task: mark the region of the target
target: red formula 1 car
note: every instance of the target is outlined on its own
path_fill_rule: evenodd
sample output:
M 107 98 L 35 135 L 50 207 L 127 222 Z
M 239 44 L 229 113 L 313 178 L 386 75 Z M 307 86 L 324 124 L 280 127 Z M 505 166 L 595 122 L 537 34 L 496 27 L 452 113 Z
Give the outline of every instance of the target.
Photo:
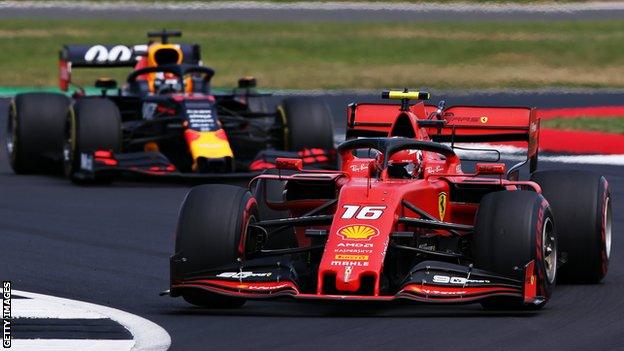
M 296 159 L 277 159 L 278 172 L 263 174 L 251 182 L 253 192 L 237 187 L 204 185 L 191 190 L 181 208 L 175 242 L 175 252 L 170 261 L 171 277 L 170 296 L 181 296 L 193 305 L 220 307 L 242 305 L 246 299 L 289 297 L 300 299 L 350 300 L 408 300 L 437 303 L 462 303 L 479 302 L 486 308 L 538 309 L 547 303 L 556 281 L 597 283 L 607 274 L 611 241 L 611 198 L 607 182 L 603 176 L 581 171 L 537 171 L 537 146 L 539 123 L 534 110 L 527 108 L 457 106 L 446 109 L 408 101 L 428 97 L 427 93 L 385 92 L 382 97 L 401 99 L 401 105 L 375 104 L 351 104 L 347 111 L 349 140 L 337 147 L 343 163 L 340 171 L 302 171 L 302 162 Z M 474 172 L 464 173 L 453 142 L 521 141 L 529 143 L 527 160 L 507 170 L 505 163 L 476 163 Z M 530 164 L 531 180 L 518 180 L 519 165 Z

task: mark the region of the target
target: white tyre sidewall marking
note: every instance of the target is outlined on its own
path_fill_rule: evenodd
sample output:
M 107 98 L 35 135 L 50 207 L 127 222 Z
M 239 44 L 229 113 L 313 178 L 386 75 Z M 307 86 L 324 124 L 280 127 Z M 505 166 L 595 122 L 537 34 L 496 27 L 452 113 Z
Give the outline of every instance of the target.
M 135 343 L 131 350 L 136 351 L 159 351 L 166 350 L 170 347 L 171 339 L 168 333 L 160 326 L 146 319 L 130 313 L 113 308 L 91 303 L 40 294 L 27 292 L 12 289 L 12 293 L 17 296 L 48 301 L 52 303 L 60 304 L 75 308 L 80 308 L 92 312 L 101 314 L 117 322 L 125 327 L 132 335 Z

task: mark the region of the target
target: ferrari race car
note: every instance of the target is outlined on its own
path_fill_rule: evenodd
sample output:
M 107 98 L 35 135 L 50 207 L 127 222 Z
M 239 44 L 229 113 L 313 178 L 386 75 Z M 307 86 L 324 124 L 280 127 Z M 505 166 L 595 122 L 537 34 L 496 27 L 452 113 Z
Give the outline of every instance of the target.
M 119 90 L 115 81 L 103 78 L 96 81 L 95 86 L 101 89 L 101 95 L 87 96 L 80 87 L 70 98 L 61 93 L 33 93 L 19 94 L 12 100 L 6 142 L 12 168 L 17 173 L 37 173 L 61 171 L 76 182 L 108 180 L 120 173 L 174 178 L 211 179 L 250 178 L 262 169 L 274 167 L 274 161 L 277 156 L 299 157 L 319 168 L 336 168 L 332 121 L 328 107 L 316 98 L 288 97 L 276 105 L 270 96 L 256 92 L 254 78 L 243 78 L 231 93 L 211 94 L 210 83 L 215 71 L 201 64 L 198 44 L 170 44 L 168 38 L 182 33 L 162 31 L 147 35 L 161 40 L 131 47 L 120 45 L 65 45 L 60 54 L 60 88 L 67 92 L 71 83 L 71 69 L 79 67 L 107 67 L 134 66 L 135 70 L 128 75 L 124 86 Z
M 250 299 L 289 297 L 299 299 L 382 301 L 407 300 L 430 303 L 480 303 L 487 309 L 539 309 L 548 302 L 556 282 L 598 283 L 606 276 L 610 253 L 612 213 L 608 183 L 604 177 L 585 171 L 537 171 L 539 121 L 531 108 L 454 106 L 449 108 L 410 103 L 410 99 L 428 99 L 428 93 L 392 91 L 381 94 L 385 98 L 401 100 L 401 104 L 351 104 L 347 110 L 349 140 L 336 147 L 342 163 L 339 171 L 303 171 L 301 159 L 278 158 L 276 169 L 254 178 L 249 190 L 225 185 L 204 185 L 191 189 L 182 205 L 175 239 L 175 251 L 170 260 L 170 288 L 166 293 L 203 307 L 235 307 Z M 503 141 L 528 142 L 527 159 L 507 170 L 506 163 L 482 162 L 474 164 L 474 172 L 464 172 L 456 143 Z M 531 180 L 519 180 L 519 167 L 529 163 Z

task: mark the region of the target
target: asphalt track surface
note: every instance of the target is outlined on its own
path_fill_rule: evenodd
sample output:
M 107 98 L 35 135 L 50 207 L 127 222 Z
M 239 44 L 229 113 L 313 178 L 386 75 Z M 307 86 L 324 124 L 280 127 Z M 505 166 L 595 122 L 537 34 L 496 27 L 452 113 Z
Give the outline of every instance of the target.
M 110 187 L 76 187 L 64 179 L 42 176 L 16 176 L 10 171 L 3 147 L 0 152 L 0 278 L 12 280 L 15 289 L 86 301 L 116 308 L 147 318 L 165 328 L 172 338 L 172 350 L 205 349 L 249 350 L 391 350 L 402 349 L 475 350 L 479 349 L 504 350 L 552 349 L 559 350 L 624 350 L 624 298 L 624 241 L 620 239 L 624 225 L 624 174 L 621 167 L 543 163 L 541 168 L 587 168 L 605 175 L 609 180 L 614 200 L 614 236 L 611 265 L 606 280 L 600 285 L 559 286 L 547 308 L 537 313 L 494 313 L 482 311 L 478 305 L 451 306 L 306 304 L 283 302 L 250 302 L 243 308 L 231 311 L 207 310 L 191 307 L 181 300 L 157 296 L 168 285 L 168 257 L 172 250 L 178 207 L 189 187 L 119 182 Z M 5 113 L 0 115 L 0 125 L 5 126 Z
M 240 21 L 413 21 L 519 21 L 533 20 L 542 21 L 565 20 L 600 20 L 624 18 L 624 6 L 617 2 L 562 5 L 508 6 L 478 4 L 474 5 L 444 4 L 406 4 L 362 3 L 341 3 L 330 5 L 315 3 L 310 5 L 243 2 L 231 2 L 195 4 L 173 3 L 166 5 L 156 2 L 152 4 L 140 4 L 129 2 L 106 5 L 90 3 L 80 4 L 64 0 L 65 6 L 26 2 L 6 1 L 0 3 L 0 19 L 26 18 L 55 19 L 95 19 L 139 19 L 162 20 Z

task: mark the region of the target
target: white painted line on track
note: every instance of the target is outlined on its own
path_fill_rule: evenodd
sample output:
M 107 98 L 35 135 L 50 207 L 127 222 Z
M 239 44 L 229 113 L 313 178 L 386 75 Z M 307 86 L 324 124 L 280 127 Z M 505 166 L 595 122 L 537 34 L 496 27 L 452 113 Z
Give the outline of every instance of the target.
M 458 2 L 452 3 L 394 3 L 372 2 L 324 2 L 320 1 L 302 2 L 289 2 L 283 3 L 264 1 L 237 1 L 209 2 L 195 1 L 181 2 L 162 1 L 149 3 L 145 2 L 129 1 L 123 2 L 101 1 L 0 1 L 0 8 L 28 9 L 33 8 L 59 8 L 93 10 L 137 10 L 152 9 L 175 10 L 321 10 L 329 11 L 336 10 L 360 10 L 379 11 L 383 10 L 428 12 L 435 11 L 503 13 L 513 12 L 526 13 L 569 13 L 583 11 L 599 11 L 624 10 L 624 3 L 619 1 L 583 2 L 576 3 L 524 4 L 505 3 L 495 4 L 479 4 Z
M 38 351 L 66 351 L 70 350 L 91 351 L 110 351 L 131 350 L 134 344 L 134 340 L 88 340 L 66 339 L 13 339 L 10 350 L 17 351 L 25 351 L 29 350 Z
M 86 302 L 27 292 L 16 290 L 12 290 L 13 295 L 27 298 L 37 300 L 39 304 L 45 304 L 49 306 L 46 310 L 57 309 L 49 318 L 58 318 L 63 315 L 63 310 L 74 311 L 68 313 L 75 313 L 79 310 L 83 310 L 83 315 L 74 318 L 89 318 L 90 316 L 97 315 L 101 318 L 108 318 L 120 324 L 128 330 L 132 335 L 134 339 L 129 341 L 128 347 L 124 348 L 122 343 L 118 344 L 122 348 L 107 348 L 111 350 L 152 351 L 167 350 L 171 343 L 171 339 L 169 335 L 163 328 L 152 322 L 136 315 L 113 308 Z M 16 305 L 12 312 L 16 316 L 28 317 L 18 310 L 20 305 L 28 307 L 28 304 L 24 305 L 18 298 L 11 301 Z M 23 348 L 15 348 L 18 350 L 44 350 L 37 345 L 39 344 L 26 343 Z M 75 348 L 68 344 L 63 350 L 91 350 L 89 347 L 81 347 Z M 30 318 L 48 318 L 42 312 L 34 315 Z M 99 347 L 97 344 L 103 340 L 95 340 L 93 347 Z M 93 350 L 102 350 L 99 348 L 94 348 Z M 18 338 L 12 341 L 17 342 Z M 37 306 L 31 304 L 30 307 Z M 45 340 L 46 343 L 50 340 Z
M 77 308 L 63 304 L 63 308 L 59 308 L 59 304 L 52 304 L 45 300 L 36 298 L 38 299 L 16 299 L 12 300 L 12 318 L 44 318 L 67 319 L 95 319 L 106 318 L 106 316 L 92 311 L 87 311 L 83 308 Z

